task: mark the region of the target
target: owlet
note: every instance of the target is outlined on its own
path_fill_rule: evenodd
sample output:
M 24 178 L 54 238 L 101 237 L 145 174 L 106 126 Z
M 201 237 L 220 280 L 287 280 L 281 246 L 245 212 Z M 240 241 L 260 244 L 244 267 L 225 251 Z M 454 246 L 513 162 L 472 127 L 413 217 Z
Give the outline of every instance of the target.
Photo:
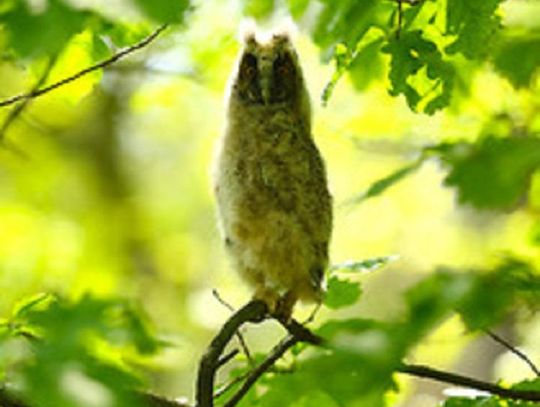
M 216 165 L 215 186 L 220 224 L 227 250 L 240 274 L 255 290 L 254 297 L 266 302 L 272 314 L 289 319 L 296 300 L 320 302 L 323 291 L 323 274 L 328 262 L 328 247 L 332 225 L 332 200 L 328 190 L 324 164 L 311 135 L 310 103 L 296 52 L 287 34 L 274 34 L 268 42 L 260 44 L 253 33 L 244 38 L 244 46 L 231 80 L 227 102 L 227 126 L 222 138 Z

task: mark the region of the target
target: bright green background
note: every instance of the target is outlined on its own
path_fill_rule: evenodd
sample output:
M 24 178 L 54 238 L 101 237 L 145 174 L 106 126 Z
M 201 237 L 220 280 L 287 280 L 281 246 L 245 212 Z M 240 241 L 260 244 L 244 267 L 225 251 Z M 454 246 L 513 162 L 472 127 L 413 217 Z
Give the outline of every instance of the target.
M 302 352 L 292 375 L 270 375 L 246 401 L 244 405 L 337 406 L 433 406 L 444 397 L 438 387 L 391 374 L 405 354 L 409 360 L 509 384 L 533 377 L 525 364 L 483 336 L 482 328 L 496 328 L 537 362 L 540 358 L 540 320 L 536 312 L 539 297 L 540 189 L 540 3 L 522 0 L 426 0 L 415 5 L 403 4 L 403 23 L 397 34 L 397 3 L 379 0 L 356 0 L 222 1 L 80 1 L 76 2 L 8 0 L 0 4 L 0 98 L 30 90 L 38 82 L 50 84 L 111 55 L 116 49 L 138 42 L 163 22 L 174 23 L 154 43 L 103 71 L 99 70 L 32 101 L 2 132 L 0 159 L 0 312 L 5 318 L 0 326 L 0 367 L 3 380 L 17 384 L 40 383 L 22 395 L 29 401 L 47 399 L 56 406 L 93 405 L 73 395 L 97 394 L 119 406 L 133 403 L 119 388 L 139 380 L 160 394 L 192 396 L 196 364 L 207 342 L 230 312 L 211 295 L 214 288 L 235 307 L 251 298 L 225 258 L 216 226 L 211 188 L 211 165 L 215 144 L 224 125 L 223 94 L 239 48 L 238 30 L 245 15 L 256 17 L 262 30 L 279 26 L 291 13 L 298 25 L 295 39 L 314 106 L 314 137 L 326 161 L 336 211 L 331 253 L 333 265 L 383 257 L 384 268 L 367 274 L 380 263 L 344 264 L 331 270 L 328 297 L 314 324 L 334 340 L 331 353 Z M 248 328 L 247 337 L 253 349 L 264 353 L 283 334 L 275 325 Z M 22 331 L 50 340 L 30 352 Z M 20 299 L 43 292 L 54 293 L 25 308 Z M 446 405 L 507 405 L 494 400 L 469 402 L 453 400 Z M 14 106 L 0 108 L 0 124 L 10 120 Z M 314 379 L 322 374 L 333 379 L 314 390 Z M 388 392 L 393 377 L 399 383 L 399 392 Z M 108 360 L 108 373 L 95 361 Z M 299 320 L 311 309 L 298 307 Z

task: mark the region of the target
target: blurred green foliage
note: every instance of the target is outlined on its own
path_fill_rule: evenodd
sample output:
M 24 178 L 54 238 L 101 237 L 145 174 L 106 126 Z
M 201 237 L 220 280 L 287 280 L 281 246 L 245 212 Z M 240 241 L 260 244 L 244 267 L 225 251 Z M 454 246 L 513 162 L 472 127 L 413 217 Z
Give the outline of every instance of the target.
M 17 365 L 14 377 L 22 389 L 20 397 L 30 405 L 49 406 L 77 406 L 93 404 L 123 406 L 137 406 L 140 402 L 131 391 L 142 383 L 137 373 L 129 363 L 130 355 L 155 353 L 161 346 L 150 331 L 143 316 L 127 303 L 117 300 L 103 300 L 85 296 L 76 302 L 70 302 L 44 293 L 23 300 L 16 304 L 9 317 L 0 322 L 2 345 L 20 351 L 19 359 L 11 362 Z M 11 377 L 13 367 L 8 365 L 3 367 L 2 377 Z
M 320 94 L 324 110 L 315 105 L 314 132 L 326 160 L 336 204 L 336 219 L 326 296 L 314 330 L 329 340 L 322 350 L 300 345 L 257 383 L 241 405 L 309 407 L 419 405 L 411 385 L 395 375 L 405 357 L 450 366 L 475 338 L 485 329 L 505 327 L 516 335 L 515 340 L 538 358 L 540 285 L 538 256 L 540 193 L 540 7 L 526 0 L 425 0 L 413 1 L 347 0 L 227 1 L 149 0 L 85 2 L 8 0 L 0 3 L 0 97 L 5 98 L 31 90 L 42 78 L 47 86 L 112 56 L 118 49 L 135 44 L 153 32 L 158 24 L 173 24 L 151 45 L 107 68 L 96 71 L 27 104 L 0 108 L 0 314 L 0 380 L 27 403 L 40 406 L 137 406 L 132 390 L 151 386 L 164 393 L 190 396 L 197 360 L 210 336 L 229 314 L 208 294 L 215 285 L 237 304 L 250 296 L 237 282 L 219 249 L 220 243 L 214 223 L 208 171 L 212 147 L 223 124 L 222 94 L 238 48 L 233 38 L 242 17 L 254 17 L 262 27 L 273 26 L 279 16 L 290 14 L 300 29 L 297 44 L 309 85 Z M 516 375 L 513 365 L 485 355 L 491 369 L 477 374 L 504 377 L 506 386 L 540 391 L 538 380 Z M 530 404 L 481 395 L 474 398 L 444 396 L 443 406 L 526 406 Z M 250 328 L 249 342 L 259 351 L 254 359 L 260 361 L 277 336 L 275 327 Z M 229 373 L 231 379 L 251 369 L 251 364 L 239 356 Z M 441 335 L 458 350 L 450 351 L 431 337 Z M 153 321 L 166 341 L 157 338 L 149 320 Z M 435 405 L 443 397 L 430 395 L 431 405 Z

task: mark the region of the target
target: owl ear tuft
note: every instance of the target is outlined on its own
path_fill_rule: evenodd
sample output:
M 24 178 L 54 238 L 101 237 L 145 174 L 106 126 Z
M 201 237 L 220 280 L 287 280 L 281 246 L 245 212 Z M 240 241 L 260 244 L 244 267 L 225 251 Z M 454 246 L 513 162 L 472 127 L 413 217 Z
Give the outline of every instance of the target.
M 293 42 L 298 32 L 298 28 L 292 19 L 288 18 L 289 19 L 282 19 L 277 25 L 276 29 L 275 29 L 272 37 L 274 42 L 278 44 L 289 44 Z
M 257 27 L 255 21 L 252 19 L 246 19 L 241 22 L 239 29 L 239 36 L 241 41 L 246 45 L 253 45 L 257 43 L 256 39 Z
M 277 32 L 272 35 L 272 38 L 275 44 L 286 44 L 291 42 L 290 34 L 287 32 Z

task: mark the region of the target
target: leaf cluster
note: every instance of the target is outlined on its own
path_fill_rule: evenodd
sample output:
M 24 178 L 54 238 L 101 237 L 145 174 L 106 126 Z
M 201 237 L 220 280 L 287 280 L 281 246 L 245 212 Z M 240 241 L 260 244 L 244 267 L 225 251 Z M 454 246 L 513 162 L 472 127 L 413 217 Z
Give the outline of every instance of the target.
M 40 294 L 22 300 L 14 306 L 10 316 L 0 321 L 0 348 L 16 350 L 16 357 L 5 353 L 0 360 L 3 381 L 9 382 L 17 397 L 32 405 L 73 407 L 95 403 L 100 405 L 137 406 L 139 402 L 132 391 L 143 384 L 142 379 L 134 364 L 138 356 L 151 355 L 163 347 L 163 343 L 155 337 L 147 319 L 137 308 L 122 300 L 98 299 L 86 295 L 77 301 L 70 301 L 48 294 Z

